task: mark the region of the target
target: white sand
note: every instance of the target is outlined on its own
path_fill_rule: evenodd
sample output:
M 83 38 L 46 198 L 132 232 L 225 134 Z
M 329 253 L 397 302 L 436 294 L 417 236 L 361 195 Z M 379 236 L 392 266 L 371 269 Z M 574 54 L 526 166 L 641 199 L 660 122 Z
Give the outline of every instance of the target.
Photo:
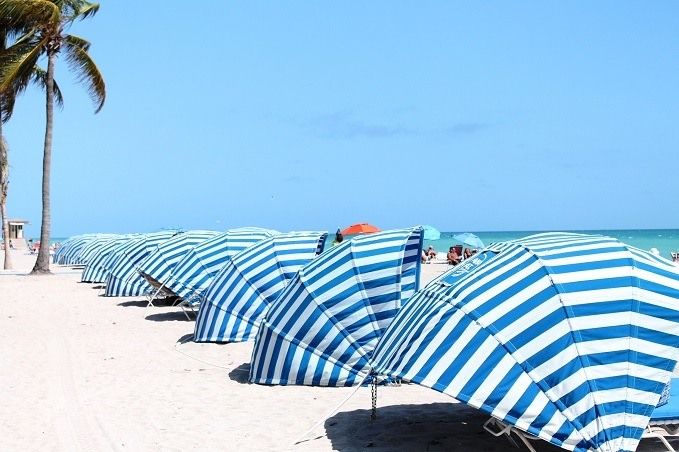
M 149 307 L 139 298 L 99 298 L 96 285 L 79 283 L 80 273 L 64 267 L 53 266 L 56 275 L 45 277 L 15 276 L 0 270 L 0 450 L 184 450 L 188 449 L 227 450 L 350 450 L 369 448 L 379 450 L 513 450 L 505 438 L 495 438 L 481 428 L 487 416 L 438 392 L 416 385 L 379 388 L 378 419 L 370 421 L 370 388 L 362 388 L 338 413 L 331 417 L 301 444 L 292 445 L 295 440 L 355 389 L 351 388 L 269 387 L 245 383 L 253 344 L 183 344 L 180 349 L 226 369 L 197 361 L 175 351 L 175 344 L 192 333 L 193 326 L 176 307 Z M 36 259 L 19 251 L 13 251 L 15 273 L 28 273 Z M 447 269 L 446 264 L 423 265 L 423 283 Z M 560 450 L 541 440 L 534 445 L 541 451 Z M 644 441 L 644 450 L 658 449 L 657 443 Z

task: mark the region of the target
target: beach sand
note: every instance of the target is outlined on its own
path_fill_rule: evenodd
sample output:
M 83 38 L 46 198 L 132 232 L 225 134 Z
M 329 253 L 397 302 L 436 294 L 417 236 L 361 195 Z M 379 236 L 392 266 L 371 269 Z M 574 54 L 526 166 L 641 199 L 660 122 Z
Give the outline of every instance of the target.
M 0 271 L 0 450 L 298 450 L 424 450 L 495 451 L 514 450 L 505 437 L 494 437 L 481 428 L 488 416 L 433 390 L 412 384 L 379 388 L 377 419 L 370 421 L 371 401 L 370 388 L 362 388 L 336 413 L 298 445 L 292 443 L 344 399 L 355 388 L 320 388 L 297 386 L 263 386 L 245 383 L 253 343 L 217 344 L 182 343 L 179 349 L 207 362 L 201 362 L 177 351 L 174 345 L 192 335 L 194 322 L 187 321 L 180 309 L 171 306 L 146 308 L 146 302 L 140 298 L 102 298 L 96 285 L 79 283 L 80 271 L 54 265 L 52 277 L 26 277 L 36 258 L 13 250 L 14 272 Z M 445 264 L 422 265 L 423 284 L 448 268 Z M 645 440 L 639 450 L 661 450 L 658 442 Z M 539 451 L 562 450 L 543 441 L 533 443 Z

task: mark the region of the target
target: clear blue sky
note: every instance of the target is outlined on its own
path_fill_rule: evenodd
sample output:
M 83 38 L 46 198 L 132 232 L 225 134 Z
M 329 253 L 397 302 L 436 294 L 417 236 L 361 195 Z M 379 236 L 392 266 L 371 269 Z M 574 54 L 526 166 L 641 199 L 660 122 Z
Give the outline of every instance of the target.
M 281 229 L 329 229 L 365 221 L 387 228 L 427 223 L 447 231 L 679 228 L 679 156 L 679 4 L 675 2 L 231 2 L 213 1 L 197 4 L 155 0 L 138 2 L 102 0 L 99 15 L 70 29 L 93 43 L 91 52 L 107 83 L 107 103 L 97 116 L 85 92 L 61 64 L 56 73 L 65 97 L 65 109 L 56 113 L 53 152 L 52 197 L 52 237 L 88 232 L 144 232 L 167 225 L 217 229 L 242 226 L 260 226 Z M 41 162 L 44 131 L 44 93 L 34 89 L 18 100 L 14 118 L 5 127 L 12 167 L 8 216 L 31 220 L 27 236 L 39 235 Z

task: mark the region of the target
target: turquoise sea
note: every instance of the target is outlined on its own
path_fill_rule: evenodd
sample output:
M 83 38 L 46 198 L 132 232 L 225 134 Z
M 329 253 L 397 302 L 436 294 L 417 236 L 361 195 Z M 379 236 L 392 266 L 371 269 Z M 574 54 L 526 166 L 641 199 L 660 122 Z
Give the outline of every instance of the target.
M 667 259 L 671 259 L 670 252 L 679 252 L 679 229 L 650 229 L 646 230 L 593 230 L 571 231 L 557 231 L 561 232 L 571 232 L 606 235 L 617 239 L 622 242 L 647 251 L 654 247 L 658 249 L 661 255 Z M 491 243 L 516 239 L 542 232 L 557 232 L 555 231 L 490 231 L 486 232 L 462 231 L 475 233 L 486 245 Z M 436 251 L 447 251 L 450 246 L 460 244 L 451 237 L 460 232 L 442 232 L 441 239 L 435 241 L 425 240 L 425 248 L 432 245 Z
M 654 247 L 658 249 L 662 256 L 671 259 L 670 252 L 679 252 L 679 229 L 658 229 L 638 230 L 596 230 L 568 231 L 572 232 L 607 235 L 616 238 L 622 242 L 647 251 Z M 435 241 L 425 240 L 425 248 L 432 245 L 436 251 L 446 252 L 450 246 L 460 244 L 451 237 L 461 232 L 471 232 L 477 235 L 487 245 L 491 243 L 516 239 L 541 232 L 551 232 L 549 231 L 488 231 L 484 232 L 476 231 L 458 231 L 454 232 L 442 232 L 441 238 Z M 61 237 L 51 238 L 51 242 L 63 242 L 67 238 Z M 332 242 L 334 234 L 330 233 L 327 244 L 328 246 Z

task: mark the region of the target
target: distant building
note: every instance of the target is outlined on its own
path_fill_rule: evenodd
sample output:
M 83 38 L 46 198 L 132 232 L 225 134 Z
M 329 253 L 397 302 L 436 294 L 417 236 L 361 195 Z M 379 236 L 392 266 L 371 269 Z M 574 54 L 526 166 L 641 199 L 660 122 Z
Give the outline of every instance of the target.
M 9 237 L 15 249 L 27 247 L 24 239 L 24 235 L 23 226 L 29 224 L 28 220 L 16 219 L 8 219 L 9 227 Z

